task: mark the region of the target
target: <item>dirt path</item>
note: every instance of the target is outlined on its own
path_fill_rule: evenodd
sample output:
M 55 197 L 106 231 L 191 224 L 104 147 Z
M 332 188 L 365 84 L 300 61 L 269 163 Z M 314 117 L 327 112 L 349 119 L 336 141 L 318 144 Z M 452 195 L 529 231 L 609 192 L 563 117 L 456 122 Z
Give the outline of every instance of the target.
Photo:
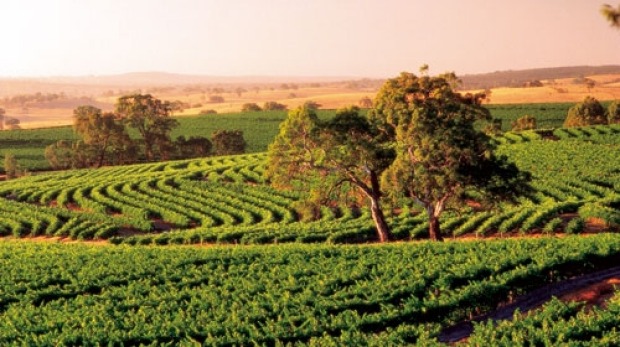
M 548 301 L 554 296 L 559 297 L 565 295 L 568 301 L 572 296 L 566 294 L 574 292 L 581 292 L 588 288 L 593 286 L 598 287 L 600 283 L 610 279 L 620 277 L 620 266 L 608 269 L 599 271 L 589 274 L 545 286 L 523 296 L 518 298 L 512 303 L 502 307 L 497 310 L 473 319 L 473 321 L 479 322 L 489 320 L 498 321 L 512 319 L 514 313 L 517 308 L 522 312 L 526 312 L 539 307 Z M 449 343 L 457 342 L 470 336 L 473 331 L 473 326 L 472 321 L 465 321 L 445 329 L 441 332 L 438 338 L 440 342 Z

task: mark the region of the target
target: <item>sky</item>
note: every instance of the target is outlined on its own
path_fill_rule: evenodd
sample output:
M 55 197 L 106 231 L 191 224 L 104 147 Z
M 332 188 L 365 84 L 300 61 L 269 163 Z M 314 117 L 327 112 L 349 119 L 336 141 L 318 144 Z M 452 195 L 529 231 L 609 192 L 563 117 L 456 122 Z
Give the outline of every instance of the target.
M 454 71 L 459 75 L 507 70 L 563 66 L 620 64 L 620 30 L 611 28 L 599 12 L 604 0 L 227 0 L 3 0 L 0 4 L 0 77 L 86 76 L 148 71 L 221 76 L 323 76 L 392 77 L 403 71 L 416 72 L 421 65 L 429 64 L 431 73 Z M 615 7 L 620 0 L 607 0 Z

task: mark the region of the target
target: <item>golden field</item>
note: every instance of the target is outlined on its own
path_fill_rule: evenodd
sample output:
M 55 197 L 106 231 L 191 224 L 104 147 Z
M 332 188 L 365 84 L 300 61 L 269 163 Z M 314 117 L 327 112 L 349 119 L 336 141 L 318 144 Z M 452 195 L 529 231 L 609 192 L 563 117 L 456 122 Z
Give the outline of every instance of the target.
M 286 105 L 291 109 L 311 100 L 321 104 L 322 108 L 333 109 L 351 105 L 357 105 L 363 97 L 373 98 L 380 84 L 380 80 L 371 86 L 367 85 L 360 86 L 350 82 L 300 83 L 289 83 L 294 88 L 284 88 L 282 84 L 261 85 L 251 84 L 243 84 L 220 86 L 218 91 L 212 86 L 166 86 L 165 88 L 128 86 L 84 85 L 64 83 L 42 83 L 4 80 L 0 82 L 0 107 L 5 109 L 8 116 L 19 119 L 23 128 L 33 128 L 57 126 L 71 124 L 72 112 L 75 107 L 85 104 L 92 104 L 105 110 L 112 110 L 117 98 L 125 93 L 137 92 L 150 93 L 161 99 L 171 101 L 181 101 L 192 106 L 174 115 L 194 115 L 209 109 L 222 113 L 239 112 L 245 103 L 255 103 L 261 106 L 268 101 L 275 101 Z M 586 96 L 592 96 L 600 100 L 609 100 L 620 99 L 620 74 L 586 76 L 595 82 L 595 86 L 574 83 L 574 78 L 551 80 L 542 80 L 543 87 L 503 88 L 492 88 L 489 100 L 491 104 L 560 102 L 579 102 Z M 65 93 L 65 99 L 47 103 L 30 103 L 23 105 L 3 105 L 4 99 L 21 94 L 32 94 L 37 93 Z M 209 97 L 216 95 L 225 98 L 223 103 L 209 103 Z M 240 94 L 236 89 L 244 89 Z

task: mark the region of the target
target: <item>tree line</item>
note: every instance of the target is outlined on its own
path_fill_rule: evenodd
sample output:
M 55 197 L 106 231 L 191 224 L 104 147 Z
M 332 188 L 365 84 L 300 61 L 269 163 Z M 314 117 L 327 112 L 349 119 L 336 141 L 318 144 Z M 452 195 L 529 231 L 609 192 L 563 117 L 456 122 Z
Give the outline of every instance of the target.
M 246 145 L 242 131 L 234 130 L 218 130 L 211 135 L 211 139 L 199 136 L 171 138 L 171 131 L 180 125 L 171 115 L 175 107 L 172 103 L 155 98 L 149 94 L 133 94 L 118 98 L 114 112 L 105 112 L 98 108 L 90 105 L 78 106 L 73 113 L 73 129 L 82 139 L 75 141 L 62 140 L 45 148 L 45 156 L 53 169 L 62 169 L 96 167 L 107 165 L 121 165 L 142 162 L 191 158 L 212 155 L 227 155 L 244 153 Z M 130 137 L 130 131 L 137 135 Z

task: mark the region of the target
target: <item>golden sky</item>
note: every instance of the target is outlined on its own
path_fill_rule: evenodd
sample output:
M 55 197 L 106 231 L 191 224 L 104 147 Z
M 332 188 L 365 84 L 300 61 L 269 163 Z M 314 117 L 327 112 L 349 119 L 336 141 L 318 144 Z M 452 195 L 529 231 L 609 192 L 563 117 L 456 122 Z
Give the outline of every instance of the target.
M 459 74 L 560 66 L 620 64 L 620 31 L 610 28 L 598 11 L 605 1 L 589 0 L 3 0 L 0 4 L 0 76 L 102 75 L 142 71 L 149 71 L 226 76 L 257 75 L 286 76 L 333 76 L 388 77 L 403 71 L 415 71 L 423 64 L 430 64 L 432 74 L 452 70 Z M 620 0 L 609 0 L 615 6 Z

